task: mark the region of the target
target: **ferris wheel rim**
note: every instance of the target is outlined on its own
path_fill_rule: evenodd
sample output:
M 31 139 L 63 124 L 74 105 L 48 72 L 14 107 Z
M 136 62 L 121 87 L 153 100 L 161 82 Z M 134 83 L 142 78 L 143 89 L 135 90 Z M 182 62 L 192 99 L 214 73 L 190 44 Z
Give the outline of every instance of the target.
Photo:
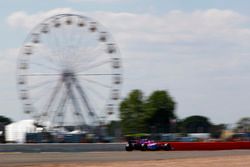
M 76 14 L 57 14 L 59 15 L 52 16 L 48 18 L 45 19 L 32 29 L 25 40 L 23 44 L 23 46 L 20 52 L 22 52 L 23 47 L 25 47 L 32 35 L 35 30 L 39 29 L 39 26 L 40 28 L 42 24 L 46 22 L 46 23 L 53 19 L 56 19 L 60 17 L 66 17 L 70 16 L 79 17 L 86 19 L 88 20 L 86 21 L 90 21 L 94 20 L 88 17 Z M 115 75 L 113 76 L 119 75 L 120 78 L 122 74 L 122 71 L 121 73 L 122 68 L 120 66 L 119 70 L 121 71 L 117 74 L 118 73 L 108 74 L 92 74 L 95 75 Z M 119 52 L 117 44 L 116 47 L 119 57 L 120 65 L 121 63 L 120 52 Z M 19 53 L 18 63 L 19 66 L 20 64 L 20 62 L 19 61 L 22 59 L 20 58 L 23 54 L 24 53 Z M 86 76 L 89 75 L 93 75 L 91 74 L 86 74 L 76 73 L 76 75 Z M 118 92 L 118 90 L 121 85 L 121 83 L 119 83 L 119 87 L 115 86 L 112 87 L 116 88 L 114 90 Z M 20 69 L 21 68 L 17 67 L 17 79 L 20 75 L 18 71 L 20 71 Z M 111 37 L 111 41 L 114 41 L 110 33 L 109 34 L 110 39 Z M 19 87 L 19 95 L 21 91 L 22 93 L 22 91 Z M 18 82 L 17 85 L 18 86 L 20 87 L 20 85 Z M 59 76 L 62 75 L 58 73 L 57 75 Z M 25 90 L 27 91 L 30 89 L 28 88 Z M 99 22 L 98 25 L 100 25 Z M 42 74 L 45 75 L 47 74 Z M 115 56 L 114 58 L 116 58 Z M 27 76 L 29 76 L 28 74 Z

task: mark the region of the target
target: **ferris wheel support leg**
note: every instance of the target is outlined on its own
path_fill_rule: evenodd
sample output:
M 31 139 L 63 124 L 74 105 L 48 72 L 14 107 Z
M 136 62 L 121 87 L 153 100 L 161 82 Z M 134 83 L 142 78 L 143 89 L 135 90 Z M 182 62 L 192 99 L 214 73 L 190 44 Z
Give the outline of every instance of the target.
M 55 116 L 54 116 L 52 121 L 51 123 L 55 125 L 58 124 L 59 127 L 62 127 L 63 126 L 64 114 L 65 105 L 68 99 L 68 95 L 66 94 L 67 95 L 63 96 L 56 111 L 55 112 Z
M 79 105 L 72 89 L 72 84 L 73 83 L 69 82 L 67 83 L 66 84 L 67 89 L 67 93 L 69 97 L 70 99 L 71 97 L 71 100 L 75 109 L 76 118 L 79 120 L 81 121 L 79 123 L 83 125 L 86 125 L 86 120 L 85 120 L 83 115 L 82 115 L 80 106 Z
M 58 81 L 57 85 L 56 85 L 54 90 L 51 95 L 46 106 L 45 105 L 45 109 L 42 110 L 42 113 L 46 113 L 45 115 L 40 118 L 39 118 L 38 122 L 40 123 L 44 123 L 45 120 L 49 120 L 46 118 L 48 118 L 50 113 L 48 112 L 52 105 L 58 93 L 62 86 L 62 82 L 60 81 Z
M 81 98 L 86 107 L 88 111 L 88 116 L 89 114 L 90 118 L 91 116 L 94 122 L 97 121 L 99 124 L 99 120 L 97 115 L 93 109 L 92 108 L 88 100 L 85 92 L 81 86 L 76 78 L 75 77 L 74 82 L 75 83 L 77 90 L 78 90 L 80 95 L 82 98 Z

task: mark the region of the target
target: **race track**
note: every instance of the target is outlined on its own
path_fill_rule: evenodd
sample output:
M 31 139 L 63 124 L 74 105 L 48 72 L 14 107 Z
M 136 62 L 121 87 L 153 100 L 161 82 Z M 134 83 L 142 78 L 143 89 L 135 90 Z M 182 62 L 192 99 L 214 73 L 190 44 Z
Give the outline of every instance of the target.
M 129 152 L 122 151 L 102 152 L 74 152 L 68 153 L 58 152 L 53 152 L 27 153 L 10 152 L 8 153 L 4 152 L 0 153 L 0 167 L 17 166 L 45 164 L 55 164 L 80 163 L 84 164 L 99 163 L 117 162 L 132 161 L 140 161 L 159 160 L 178 159 L 189 158 L 212 157 L 228 156 L 241 155 L 250 155 L 250 150 L 229 150 L 225 151 L 159 151 L 149 152 L 151 151 L 143 152 L 139 151 Z
M 125 147 L 126 143 L 39 143 L 33 144 L 29 143 L 31 144 L 0 144 L 0 152 L 89 152 L 108 151 L 123 151 Z

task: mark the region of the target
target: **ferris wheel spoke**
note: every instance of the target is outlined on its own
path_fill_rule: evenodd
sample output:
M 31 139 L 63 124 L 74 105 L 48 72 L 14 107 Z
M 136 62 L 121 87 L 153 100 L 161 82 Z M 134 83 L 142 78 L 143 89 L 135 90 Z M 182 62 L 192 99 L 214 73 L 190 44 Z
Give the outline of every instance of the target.
M 78 49 L 82 46 L 79 42 L 78 40 L 77 42 L 77 38 L 83 39 L 81 35 L 82 34 L 78 32 L 80 31 L 76 31 L 71 28 L 73 27 L 69 25 L 68 27 L 67 25 L 65 30 L 68 30 L 69 33 L 64 33 L 69 35 L 67 36 L 65 36 L 65 41 L 66 39 L 67 43 L 66 45 L 70 47 L 69 50 L 70 51 L 71 51 L 66 57 L 67 61 L 70 65 L 74 66 L 74 65 L 77 60 L 77 56 L 79 56 L 79 52 L 80 53 Z M 85 46 L 87 45 L 82 45 Z M 85 38 L 84 40 L 86 40 Z
M 80 35 L 79 34 L 83 34 L 81 35 L 83 36 L 87 36 L 85 34 L 87 33 L 85 32 L 86 30 L 82 28 L 80 29 L 80 33 L 75 37 L 77 38 L 76 42 L 76 46 L 75 44 L 76 47 L 75 50 L 78 51 L 79 51 L 82 46 L 86 46 L 86 44 L 82 44 L 83 40 L 86 42 L 85 38 L 80 37 L 82 36 Z M 79 60 L 80 57 L 81 59 L 81 57 L 78 53 L 77 56 L 74 58 L 77 60 Z M 79 44 L 81 45 L 78 45 Z
M 89 71 L 89 70 L 97 68 L 105 65 L 111 62 L 110 60 L 105 60 L 107 61 L 100 62 L 93 64 L 90 65 L 86 67 L 87 66 L 79 67 L 78 66 L 77 71 L 81 72 L 85 71 L 83 72 L 88 71 Z
M 44 43 L 42 44 L 37 45 L 39 46 L 34 47 L 36 50 L 37 51 L 33 53 L 36 58 L 37 56 L 37 59 L 45 61 L 50 64 L 54 66 L 53 67 L 49 66 L 46 67 L 50 68 L 55 68 L 55 70 L 59 70 L 60 69 L 56 69 L 55 65 L 58 66 L 58 64 L 55 60 L 54 58 L 56 54 L 50 49 L 53 48 L 53 44 L 48 43 L 48 40 L 44 40 Z M 41 66 L 45 66 L 45 62 L 41 63 L 42 62 L 30 62 L 30 64 L 34 63 L 36 65 Z M 47 39 L 46 37 L 45 39 Z
M 104 55 L 99 53 L 102 53 L 101 50 L 102 45 L 99 45 L 99 46 L 93 49 L 89 47 L 89 48 L 84 49 L 83 51 L 79 49 L 79 53 L 80 53 L 82 54 L 78 54 L 79 59 L 75 59 L 78 60 L 75 62 L 87 62 L 83 65 L 87 65 L 93 62 L 95 61 L 93 60 L 95 60 L 99 57 Z M 83 56 L 81 55 L 87 55 L 87 57 Z
M 52 79 L 54 80 L 51 79 L 49 80 L 43 81 L 36 84 L 35 85 L 31 85 L 28 87 L 30 90 L 35 89 L 46 86 L 57 81 L 58 80 Z
M 82 62 L 82 60 L 86 60 L 83 62 L 87 62 L 88 63 L 90 58 L 96 55 L 96 53 L 92 51 L 89 43 L 89 39 L 85 38 L 80 38 L 80 42 L 78 39 L 78 45 L 76 45 L 76 51 L 78 51 L 78 53 L 82 53 L 83 52 L 85 56 L 80 55 L 82 54 L 77 54 L 77 57 L 75 58 L 77 61 L 78 62 Z M 79 34 L 76 34 L 80 37 L 81 35 L 82 37 L 85 36 L 87 37 L 88 36 L 87 31 L 87 29 L 81 28 Z M 99 45 L 98 47 L 94 47 L 97 49 L 99 49 Z M 82 47 L 82 46 L 86 46 L 87 47 Z
M 103 56 L 103 54 L 100 54 L 100 52 L 102 48 L 100 48 L 104 46 L 100 45 L 96 48 L 90 50 L 92 51 L 89 52 L 93 53 L 94 56 L 91 56 L 89 61 L 87 62 L 91 63 L 95 61 L 95 60 L 101 56 Z
M 85 78 L 80 78 L 83 80 L 87 81 L 87 82 L 95 84 L 106 88 L 112 88 L 112 86 L 111 85 L 107 85 L 97 81 Z
M 38 103 L 43 100 L 44 97 L 47 97 L 48 93 L 44 91 L 39 91 L 41 92 L 37 93 L 36 94 L 37 97 L 35 97 L 32 99 L 32 103 L 34 104 Z
M 31 62 L 29 63 L 40 67 L 41 67 L 55 71 L 59 71 L 61 70 L 54 67 L 52 67 L 39 63 L 35 62 Z
M 53 37 L 55 38 L 53 38 L 55 46 L 56 49 L 54 49 L 58 59 L 58 61 L 62 62 L 61 61 L 65 60 L 65 58 L 63 52 L 64 51 L 65 51 L 62 46 L 63 42 L 60 42 L 60 40 L 58 36 L 58 31 L 53 31 Z
M 41 48 L 40 52 L 37 53 L 38 55 L 40 53 L 40 57 L 44 58 L 46 61 L 53 63 L 53 65 L 57 65 L 57 63 L 54 59 L 54 55 L 56 54 L 52 54 L 52 51 L 50 47 L 51 46 L 53 45 L 47 43 L 43 45 L 44 47 L 45 48 Z M 45 49 L 47 51 L 45 55 L 44 53 Z
M 80 38 L 78 41 L 78 43 L 81 44 L 77 46 L 80 48 L 82 46 L 86 46 L 87 42 L 88 41 L 84 38 Z M 80 28 L 80 33 L 78 34 L 82 34 L 78 36 L 80 37 L 81 36 L 86 36 L 86 31 L 88 31 L 84 28 Z
M 60 43 L 57 36 L 55 32 L 55 29 L 51 29 L 50 34 L 51 35 L 46 38 L 47 44 L 50 49 L 50 56 L 53 61 L 59 63 L 59 64 L 61 63 L 61 59 L 60 55 L 61 55 L 60 51 L 62 48 L 60 45 Z
M 87 62 L 89 62 L 86 64 L 91 64 L 92 63 L 96 60 L 102 56 L 104 57 L 103 54 L 99 54 L 102 53 L 100 47 L 96 47 L 98 48 L 92 49 L 88 52 L 92 54 L 89 55 L 91 55 L 88 60 Z
M 115 76 L 118 74 L 108 73 L 78 73 L 75 75 L 80 76 Z
M 39 93 L 38 92 L 36 96 L 38 97 L 32 99 L 32 104 L 37 104 L 41 102 L 42 101 L 47 98 L 48 94 L 49 93 L 43 91 Z
M 88 90 L 94 94 L 97 95 L 95 96 L 102 100 L 105 100 L 106 98 L 102 93 L 101 95 L 100 91 L 98 91 L 92 87 L 88 86 L 86 86 L 87 90 Z
M 35 76 L 39 77 L 40 76 L 61 76 L 61 74 L 57 73 L 30 73 L 28 74 L 22 74 L 19 76 L 29 76 L 30 77 Z
M 44 89 L 40 89 L 40 90 L 35 92 L 35 93 L 36 94 L 31 96 L 36 96 L 32 99 L 32 103 L 35 104 L 40 102 L 46 98 L 47 96 L 48 98 L 48 91 L 43 91 L 46 90 L 53 90 L 53 87 L 51 85 L 47 85 L 42 88 Z

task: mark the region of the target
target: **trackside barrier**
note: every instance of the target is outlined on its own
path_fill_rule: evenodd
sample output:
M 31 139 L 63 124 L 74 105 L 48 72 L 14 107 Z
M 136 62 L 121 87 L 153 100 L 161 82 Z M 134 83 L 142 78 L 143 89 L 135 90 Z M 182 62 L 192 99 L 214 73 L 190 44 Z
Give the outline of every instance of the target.
M 169 142 L 169 143 L 175 151 L 176 150 L 225 150 L 242 149 L 250 149 L 250 142 L 248 141 L 244 141 L 240 142 Z

